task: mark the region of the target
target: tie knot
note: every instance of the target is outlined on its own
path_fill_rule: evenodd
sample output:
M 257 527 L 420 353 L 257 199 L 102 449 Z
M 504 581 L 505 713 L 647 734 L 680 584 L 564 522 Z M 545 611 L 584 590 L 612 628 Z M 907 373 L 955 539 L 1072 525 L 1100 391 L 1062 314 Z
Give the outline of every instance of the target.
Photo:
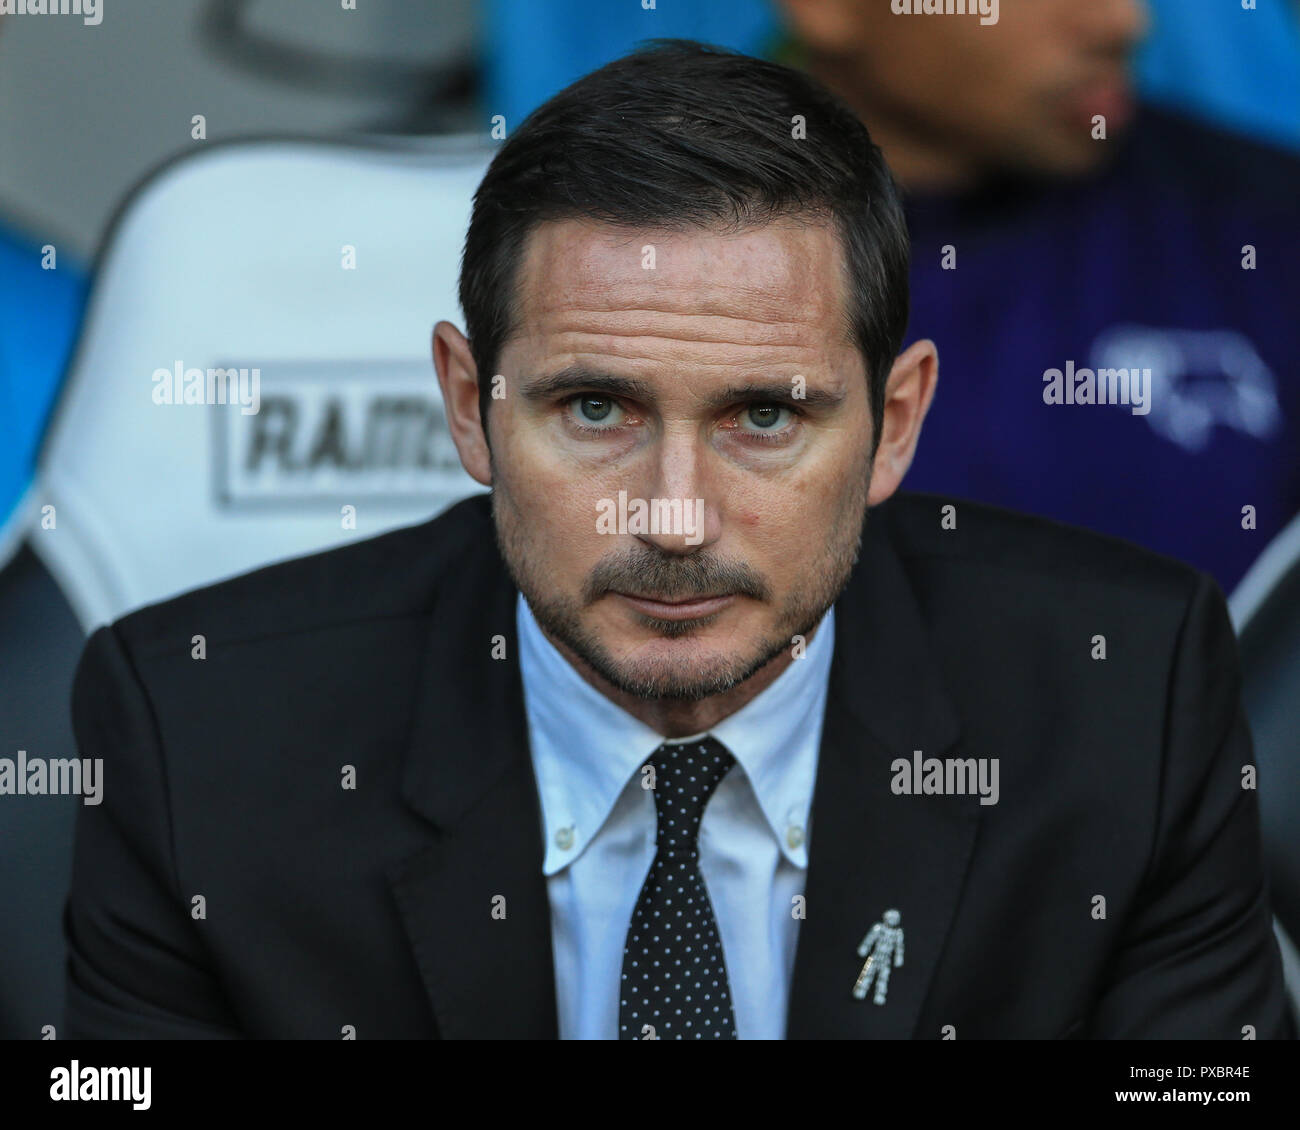
M 666 743 L 653 752 L 646 763 L 654 768 L 653 791 L 657 817 L 657 852 L 676 851 L 693 852 L 696 848 L 699 825 L 704 811 L 717 786 L 735 762 L 733 755 L 716 739 L 708 737 L 688 743 Z

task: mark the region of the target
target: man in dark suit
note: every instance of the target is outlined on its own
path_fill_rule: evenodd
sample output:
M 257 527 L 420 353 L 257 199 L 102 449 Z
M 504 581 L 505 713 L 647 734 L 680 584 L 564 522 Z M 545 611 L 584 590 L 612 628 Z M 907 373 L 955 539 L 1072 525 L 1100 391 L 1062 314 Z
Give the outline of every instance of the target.
M 962 501 L 898 493 L 937 382 L 936 347 L 925 339 L 898 353 L 907 318 L 907 240 L 891 178 L 860 122 L 808 77 L 777 65 L 679 43 L 639 52 L 588 76 L 541 107 L 503 146 L 477 193 L 461 274 L 467 335 L 439 322 L 433 352 L 451 431 L 466 469 L 491 490 L 425 524 L 234 579 L 137 612 L 91 636 L 72 703 L 82 757 L 103 757 L 104 802 L 80 811 L 67 929 L 69 1036 L 732 1038 L 1283 1037 L 1292 1035 L 1270 915 L 1232 632 L 1214 581 L 1183 565 L 1110 539 Z

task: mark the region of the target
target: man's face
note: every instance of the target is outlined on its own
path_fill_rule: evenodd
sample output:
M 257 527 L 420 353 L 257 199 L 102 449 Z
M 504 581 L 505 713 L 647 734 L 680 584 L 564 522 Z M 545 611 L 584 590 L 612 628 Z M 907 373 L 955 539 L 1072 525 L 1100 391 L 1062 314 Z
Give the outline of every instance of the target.
M 1064 175 L 1084 172 L 1105 158 L 1106 146 L 1092 137 L 1094 115 L 1104 115 L 1108 138 L 1119 133 L 1133 113 L 1129 60 L 1146 27 L 1145 0 L 1000 0 L 996 24 L 982 25 L 978 15 L 893 14 L 889 0 L 787 0 L 794 29 L 837 39 L 837 43 L 812 44 L 848 60 L 862 105 L 879 107 L 896 125 L 989 169 L 1024 169 Z
M 700 699 L 741 682 L 814 627 L 846 583 L 862 535 L 870 470 L 871 430 L 865 364 L 850 339 L 842 305 L 846 272 L 834 229 L 783 220 L 733 236 L 704 232 L 629 231 L 582 221 L 542 224 L 530 240 L 518 277 L 519 321 L 498 362 L 507 393 L 490 407 L 494 515 L 503 557 L 542 627 L 619 689 L 646 698 Z M 657 532 L 635 528 L 634 508 L 676 502 L 683 520 Z

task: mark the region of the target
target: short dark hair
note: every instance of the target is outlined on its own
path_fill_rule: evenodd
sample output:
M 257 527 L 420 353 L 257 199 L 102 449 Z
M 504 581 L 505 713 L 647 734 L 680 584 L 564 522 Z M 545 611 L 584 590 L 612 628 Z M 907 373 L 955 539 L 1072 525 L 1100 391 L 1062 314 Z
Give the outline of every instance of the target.
M 628 228 L 735 230 L 789 216 L 825 218 L 836 224 L 847 262 L 846 329 L 865 359 L 875 446 L 882 426 L 884 385 L 907 328 L 909 240 L 896 185 L 866 127 L 839 98 L 802 71 L 689 39 L 655 40 L 577 80 L 531 113 L 496 153 L 476 192 L 461 265 L 459 295 L 478 378 L 480 415 L 486 433 L 490 386 L 502 347 L 516 328 L 518 272 L 529 234 L 543 222 L 582 218 Z M 803 118 L 806 136 L 796 138 L 796 117 Z

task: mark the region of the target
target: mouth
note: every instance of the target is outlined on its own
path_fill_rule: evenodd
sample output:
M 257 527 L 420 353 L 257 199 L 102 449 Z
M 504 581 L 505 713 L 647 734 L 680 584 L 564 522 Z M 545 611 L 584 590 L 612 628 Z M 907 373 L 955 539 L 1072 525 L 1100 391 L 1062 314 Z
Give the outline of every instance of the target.
M 704 597 L 693 597 L 683 600 L 669 600 L 617 592 L 611 594 L 629 604 L 632 608 L 646 616 L 667 620 L 687 620 L 712 615 L 726 607 L 734 598 L 734 594 L 726 594 Z
M 1074 90 L 1067 101 L 1067 113 L 1077 122 L 1090 123 L 1094 115 L 1104 116 L 1110 129 L 1119 129 L 1128 123 L 1134 111 L 1134 97 L 1131 83 L 1125 74 L 1111 74 Z

